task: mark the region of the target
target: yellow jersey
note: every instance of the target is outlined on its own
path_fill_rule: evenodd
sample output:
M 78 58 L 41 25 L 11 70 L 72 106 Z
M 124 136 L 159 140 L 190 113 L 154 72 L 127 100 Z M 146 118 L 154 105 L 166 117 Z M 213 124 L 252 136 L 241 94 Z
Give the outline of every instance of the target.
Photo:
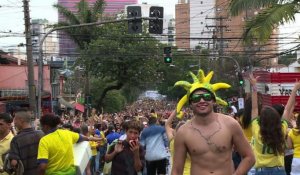
M 1 140 L 0 141 L 0 167 L 3 167 L 4 162 L 3 162 L 1 157 L 9 151 L 10 147 L 11 140 L 13 139 L 14 135 L 13 136 L 12 132 L 8 132 L 10 133 L 6 135 L 8 136 L 6 136 Z M 4 172 L 2 173 L 0 173 L 0 175 L 8 175 L 8 173 Z
M 288 134 L 288 135 L 291 139 L 293 143 L 294 151 L 294 157 L 296 158 L 300 158 L 300 134 L 299 129 L 294 128 L 290 130 Z
M 80 136 L 79 134 L 71 131 L 59 129 L 55 130 L 55 131 L 48 134 L 41 138 L 38 149 L 38 156 L 37 158 L 39 163 L 47 163 L 46 175 L 74 175 L 76 172 L 74 164 L 73 147 L 74 144 L 79 141 Z
M 104 146 L 107 142 L 105 135 L 103 131 L 100 131 L 100 138 L 104 139 L 100 141 L 99 142 L 99 146 Z
M 90 147 L 91 147 L 92 155 L 92 156 L 96 156 L 97 154 L 97 149 L 98 143 L 95 141 L 89 141 Z
M 251 124 L 247 127 L 249 128 L 242 128 L 244 134 L 247 139 L 248 142 L 251 143 L 252 137 L 252 128 Z
M 284 166 L 284 154 L 276 155 L 274 153 L 272 149 L 266 145 L 263 144 L 261 139 L 260 128 L 258 118 L 257 118 L 253 120 L 251 124 L 252 128 L 252 135 L 253 135 L 251 143 L 255 156 L 256 159 L 255 168 L 269 167 L 273 167 L 280 166 L 280 167 Z M 283 120 L 282 123 L 282 130 L 284 133 L 285 136 L 286 134 L 287 129 L 288 125 L 287 122 Z

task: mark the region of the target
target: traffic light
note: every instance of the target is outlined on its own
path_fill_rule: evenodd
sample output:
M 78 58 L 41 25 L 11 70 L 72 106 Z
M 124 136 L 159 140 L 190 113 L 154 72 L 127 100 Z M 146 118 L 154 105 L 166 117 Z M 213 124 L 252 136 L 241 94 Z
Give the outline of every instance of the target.
M 149 22 L 149 33 L 154 34 L 162 34 L 163 30 L 163 7 L 156 6 L 152 6 L 150 7 L 149 16 L 151 18 L 157 18 L 155 19 L 150 19 Z
M 238 72 L 238 76 L 239 84 L 240 86 L 244 86 L 244 80 L 242 74 L 243 73 Z
M 172 63 L 172 52 L 171 47 L 164 47 L 164 63 Z
M 132 18 L 134 19 L 129 19 L 128 22 L 128 33 L 132 34 L 141 33 L 142 33 L 142 19 L 135 19 L 137 18 L 141 18 L 141 7 L 139 6 L 128 6 L 127 9 L 127 18 Z

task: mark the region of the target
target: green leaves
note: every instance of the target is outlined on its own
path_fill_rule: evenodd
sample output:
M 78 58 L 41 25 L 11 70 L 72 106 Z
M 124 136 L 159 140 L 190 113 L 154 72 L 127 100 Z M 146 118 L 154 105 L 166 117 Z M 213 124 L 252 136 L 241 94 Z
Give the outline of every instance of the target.
M 57 27 L 62 26 L 67 26 L 86 23 L 91 23 L 99 21 L 102 15 L 102 14 L 104 7 L 104 0 L 97 0 L 92 8 L 91 8 L 86 0 L 81 0 L 77 5 L 77 11 L 78 12 L 74 13 L 66 8 L 58 4 L 55 4 L 54 7 L 58 9 L 59 13 L 66 19 L 65 22 L 60 22 L 53 26 Z M 79 27 L 67 29 L 64 30 L 78 46 L 80 49 L 84 49 L 86 45 L 86 44 L 90 43 L 92 39 L 95 39 L 95 35 L 97 32 L 97 26 L 90 26 L 88 27 Z
M 70 24 L 80 24 L 80 22 L 78 18 L 77 19 L 76 15 L 66 8 L 58 4 L 54 4 L 56 5 L 53 5 L 53 7 L 57 8 L 58 12 L 64 16 Z
M 231 15 L 236 16 L 248 10 L 255 10 L 259 11 L 259 13 L 246 22 L 246 29 L 243 35 L 244 42 L 249 45 L 254 39 L 259 43 L 264 43 L 269 40 L 271 35 L 273 34 L 273 30 L 277 28 L 280 25 L 291 21 L 295 21 L 295 14 L 299 12 L 299 5 L 297 0 L 292 1 L 276 0 L 231 0 L 229 7 Z
M 246 43 L 250 43 L 252 39 L 256 39 L 259 42 L 264 43 L 269 40 L 269 39 L 273 32 L 273 29 L 275 29 L 281 24 L 285 23 L 289 21 L 294 21 L 296 12 L 294 4 L 288 4 L 288 3 L 283 5 L 279 4 L 275 4 L 259 13 L 256 17 L 247 22 L 246 27 L 246 31 L 243 36 L 243 39 L 244 37 Z
M 254 10 L 262 8 L 268 7 L 273 4 L 275 4 L 280 0 L 231 0 L 229 6 L 229 10 L 231 15 L 236 16 L 243 12 L 247 10 Z

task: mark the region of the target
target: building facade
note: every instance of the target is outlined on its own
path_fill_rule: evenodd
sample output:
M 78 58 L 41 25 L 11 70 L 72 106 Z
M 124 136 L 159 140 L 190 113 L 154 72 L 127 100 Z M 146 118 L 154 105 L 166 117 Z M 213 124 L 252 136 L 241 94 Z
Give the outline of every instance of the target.
M 176 42 L 176 46 L 181 49 L 189 49 L 190 47 L 190 38 L 189 40 L 190 34 L 190 12 L 189 3 L 184 1 L 179 1 L 179 2 L 175 7 L 175 32 L 176 36 L 175 38 Z
M 33 59 L 35 60 L 39 59 L 39 52 L 40 42 L 45 33 L 49 31 L 50 28 L 47 27 L 51 24 L 49 24 L 48 20 L 44 19 L 34 19 L 31 21 L 32 25 L 32 42 L 33 48 L 32 46 L 33 52 Z M 56 36 L 56 32 L 54 32 L 52 33 L 46 37 L 43 43 L 43 49 L 42 47 L 43 53 L 43 57 L 45 61 L 49 61 L 51 58 L 51 56 L 59 54 L 58 53 L 58 41 Z
M 248 10 L 240 15 L 234 17 L 229 15 L 228 9 L 230 1 L 228 0 L 218 0 L 214 1 L 208 0 L 179 0 L 176 6 L 176 22 L 175 26 L 176 34 L 176 45 L 179 49 L 192 50 L 199 46 L 202 48 L 207 48 L 214 54 L 221 56 L 232 55 L 238 55 L 253 59 L 254 60 L 261 60 L 262 65 L 272 66 L 277 64 L 278 57 L 274 56 L 278 53 L 278 39 L 276 39 L 278 32 L 274 29 L 272 37 L 266 44 L 260 44 L 255 42 L 250 46 L 244 45 L 242 37 L 244 30 L 246 20 L 258 14 L 259 9 Z
M 194 48 L 197 46 L 206 47 L 204 48 L 209 48 L 212 43 L 212 38 L 215 25 L 216 27 L 215 12 L 216 12 L 215 1 L 207 0 L 189 0 L 190 16 L 190 48 Z

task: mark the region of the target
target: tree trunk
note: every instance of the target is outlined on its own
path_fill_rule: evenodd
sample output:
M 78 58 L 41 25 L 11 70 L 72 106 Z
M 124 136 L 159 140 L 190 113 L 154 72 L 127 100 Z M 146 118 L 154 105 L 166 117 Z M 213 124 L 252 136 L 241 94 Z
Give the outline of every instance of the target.
M 119 82 L 115 85 L 109 86 L 105 88 L 104 89 L 100 97 L 97 101 L 98 101 L 97 108 L 100 109 L 101 109 L 101 108 L 103 105 L 103 101 L 108 92 L 112 90 L 119 90 L 125 85 L 121 82 Z

